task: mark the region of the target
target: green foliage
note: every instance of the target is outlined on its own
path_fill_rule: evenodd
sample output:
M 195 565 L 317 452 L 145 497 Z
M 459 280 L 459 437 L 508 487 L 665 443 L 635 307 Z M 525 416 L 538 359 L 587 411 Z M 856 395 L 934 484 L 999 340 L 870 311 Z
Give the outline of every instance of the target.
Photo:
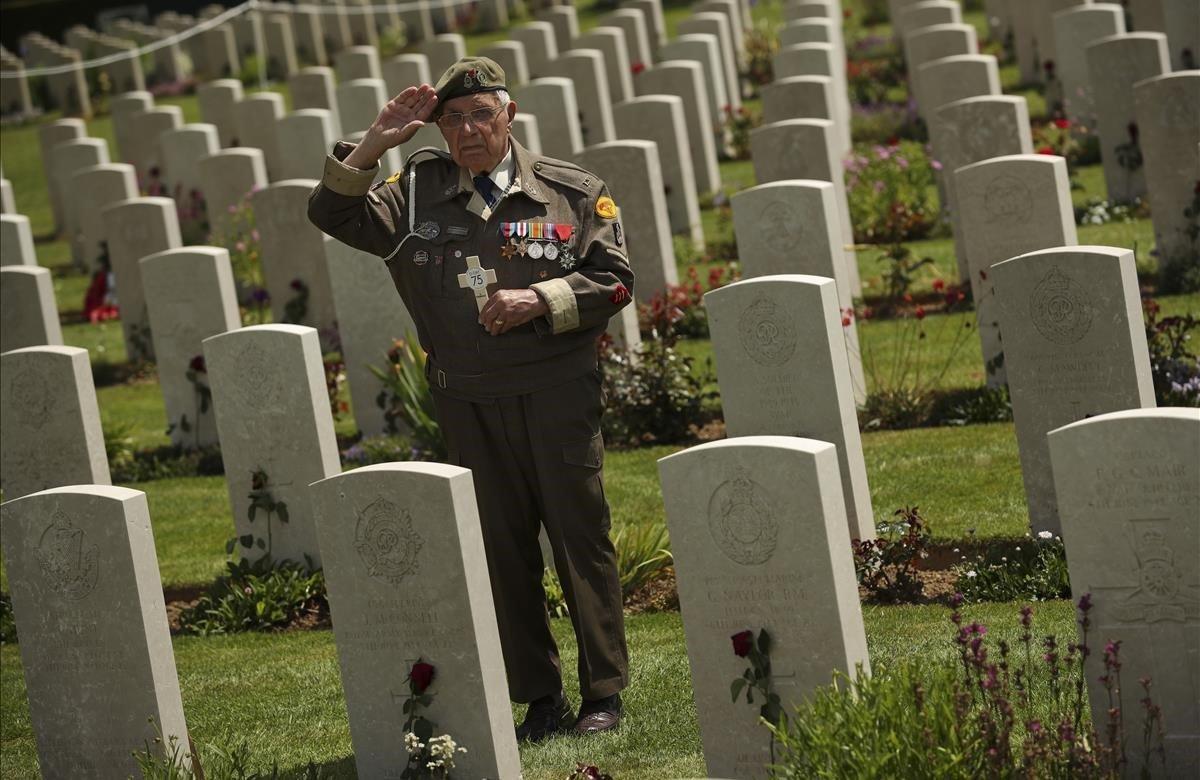
M 607 400 L 602 425 L 606 441 L 633 446 L 650 442 L 667 443 L 682 441 L 691 436 L 691 425 L 699 420 L 703 402 L 712 395 L 704 391 L 705 381 L 694 375 L 691 359 L 680 354 L 668 340 L 651 337 L 644 340 L 636 352 L 613 349 L 602 340 L 600 363 Z
M 130 422 L 112 420 L 107 418 L 102 418 L 102 429 L 106 454 L 110 470 L 113 474 L 126 472 L 133 467 L 136 457 L 133 435 L 133 426 Z
M 774 80 L 773 60 L 779 48 L 778 25 L 759 19 L 752 28 L 746 30 L 744 35 L 747 64 L 746 72 L 751 83 L 757 88 L 770 83 Z
M 893 516 L 901 520 L 879 524 L 876 540 L 851 540 L 856 574 L 859 584 L 866 589 L 869 600 L 886 603 L 906 602 L 919 599 L 923 592 L 922 584 L 917 572 L 921 561 L 928 557 L 930 535 L 916 506 L 898 509 Z
M 1200 407 L 1200 359 L 1188 344 L 1200 327 L 1200 318 L 1191 313 L 1175 316 L 1161 316 L 1161 306 L 1152 299 L 1144 299 L 1143 306 L 1146 336 L 1156 397 L 1158 406 L 1179 406 Z
M 1031 538 L 1013 547 L 990 547 L 971 561 L 965 561 L 953 568 L 957 578 L 955 589 L 969 602 L 992 601 L 1043 601 L 1070 597 L 1071 590 L 1064 546 L 1061 539 L 1045 531 L 1037 537 Z
M 1012 420 L 1012 408 L 1008 390 L 1005 385 L 997 388 L 981 387 L 939 392 L 935 394 L 928 424 L 933 425 L 957 426 L 974 425 L 996 422 L 1008 422 Z
M 308 312 L 308 307 L 310 292 L 308 285 L 298 278 L 291 281 L 289 286 L 293 293 L 292 297 L 285 302 L 283 318 L 283 323 L 299 324 L 304 320 Z
M 0 644 L 17 642 L 17 632 L 12 604 L 11 595 L 0 592 Z
M 866 150 L 856 150 L 845 163 L 847 192 L 855 241 L 859 243 L 885 243 L 898 244 L 927 237 L 933 232 L 938 220 L 934 167 L 922 145 L 916 142 L 893 139 L 888 143 L 876 145 Z
M 246 87 L 254 88 L 260 86 L 260 80 L 266 76 L 265 65 L 257 55 L 243 55 L 240 62 L 241 66 L 239 72 L 236 77 Z
M 229 252 L 239 304 L 243 307 L 242 318 L 245 325 L 269 322 L 269 296 L 265 288 L 265 281 L 261 261 L 262 252 L 260 238 L 251 201 L 254 189 L 245 194 L 226 216 L 222 230 L 213 230 L 206 241 L 209 245 L 223 247 Z M 209 214 L 209 222 L 214 223 L 213 215 Z
M 387 370 L 371 365 L 370 370 L 383 382 L 383 388 L 376 398 L 376 404 L 384 410 L 389 432 L 398 433 L 402 425 L 408 428 L 415 448 L 424 452 L 423 460 L 443 460 L 448 456 L 436 417 L 434 402 L 426 374 L 426 356 L 410 333 L 407 338 L 394 340 L 392 348 L 387 352 Z
M 261 772 L 250 769 L 253 756 L 249 745 L 244 739 L 230 749 L 211 743 L 205 745 L 205 749 L 190 753 L 184 750 L 177 736 L 173 735 L 167 738 L 165 748 L 159 725 L 151 718 L 157 735 L 151 743 L 133 754 L 143 780 L 280 780 L 281 776 L 278 765 L 274 764 L 269 772 Z M 327 775 L 310 761 L 303 774 L 289 773 L 289 777 L 301 777 L 305 780 L 320 780 Z M 203 772 L 197 772 L 193 767 L 194 759 L 198 759 Z
M 198 602 L 180 613 L 180 624 L 182 632 L 204 636 L 249 631 L 279 630 L 286 627 L 304 615 L 327 611 L 325 581 L 322 571 L 313 569 L 310 560 L 303 565 L 292 562 L 273 562 L 266 556 L 252 562 L 245 559 L 226 562 L 226 573 L 207 589 Z
M 729 153 L 726 159 L 739 160 L 750 160 L 750 132 L 762 124 L 762 116 L 760 111 L 753 110 L 744 105 L 735 108 L 727 104 L 724 108 L 724 118 L 725 130 L 729 138 Z M 724 159 L 723 150 L 717 149 Z
M 408 461 L 421 459 L 422 451 L 414 447 L 408 438 L 397 435 L 382 435 L 373 437 L 365 437 L 341 452 L 341 461 L 346 466 L 358 467 L 382 463 Z
M 673 563 L 673 557 L 669 547 L 669 539 L 665 525 L 660 523 L 621 526 L 611 537 L 616 550 L 618 573 L 623 597 L 627 598 L 648 582 L 655 579 L 664 569 Z
M 129 454 L 122 452 L 117 463 L 110 456 L 110 469 L 112 481 L 117 484 L 125 484 L 180 477 L 219 476 L 224 474 L 224 466 L 220 449 L 215 445 L 203 448 L 186 450 L 174 444 L 150 449 L 131 450 Z
M 908 296 L 911 301 L 910 291 L 917 278 L 917 272 L 924 267 L 936 265 L 934 259 L 928 256 L 919 257 L 907 246 L 901 243 L 894 243 L 883 248 L 878 259 L 885 267 L 883 278 L 885 287 L 883 308 L 889 313 L 894 312 Z
M 564 593 L 560 582 L 555 572 L 551 567 L 547 566 L 544 571 L 542 584 L 546 595 L 547 607 L 550 616 L 556 618 L 564 618 L 569 616 Z
M 1200 291 L 1200 178 L 1195 184 L 1192 202 L 1184 209 L 1183 215 L 1188 221 L 1185 231 L 1190 245 L 1174 256 L 1159 258 L 1158 292 L 1162 294 L 1173 293 L 1187 293 Z

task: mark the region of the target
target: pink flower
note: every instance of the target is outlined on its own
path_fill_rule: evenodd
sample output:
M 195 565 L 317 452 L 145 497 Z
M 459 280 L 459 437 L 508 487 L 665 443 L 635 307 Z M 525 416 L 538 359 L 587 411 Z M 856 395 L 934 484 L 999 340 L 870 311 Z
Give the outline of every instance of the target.
M 940 171 L 943 170 L 943 166 L 941 162 L 937 160 L 930 160 L 930 164 L 932 169 L 936 171 Z

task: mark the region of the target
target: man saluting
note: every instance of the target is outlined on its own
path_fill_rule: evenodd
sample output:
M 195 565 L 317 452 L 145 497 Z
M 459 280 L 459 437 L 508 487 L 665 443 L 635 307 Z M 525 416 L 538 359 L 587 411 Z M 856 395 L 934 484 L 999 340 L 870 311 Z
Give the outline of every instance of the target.
M 628 684 L 628 657 L 615 552 L 609 536 L 610 516 L 602 485 L 601 385 L 595 346 L 610 317 L 629 302 L 633 283 L 617 209 L 602 179 L 572 164 L 531 153 L 510 136 L 517 107 L 506 92 L 504 71 L 488 57 L 459 59 L 436 84 L 408 88 L 388 103 L 357 145 L 338 143 L 309 202 L 308 218 L 328 235 L 386 259 L 394 283 L 416 324 L 440 424 L 453 463 L 472 469 L 510 692 L 514 701 L 531 703 L 517 738 L 538 741 L 567 728 L 586 734 L 615 728 L 621 716 L 620 692 Z M 579 646 L 578 671 L 583 702 L 577 718 L 563 691 L 558 650 L 551 633 L 542 585 L 544 565 L 537 536 L 545 526 Z M 409 139 L 429 120 L 436 121 L 450 151 L 423 149 L 411 154 L 403 170 L 372 186 L 382 154 Z

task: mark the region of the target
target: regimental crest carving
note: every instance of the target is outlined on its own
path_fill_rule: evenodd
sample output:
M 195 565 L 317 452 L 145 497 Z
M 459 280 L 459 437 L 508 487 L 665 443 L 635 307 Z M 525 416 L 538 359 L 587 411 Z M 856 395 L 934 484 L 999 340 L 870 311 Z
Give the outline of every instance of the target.
M 759 224 L 759 233 L 769 248 L 776 253 L 785 253 L 794 251 L 802 236 L 802 226 L 795 208 L 783 200 L 776 200 L 768 204 L 761 213 Z
M 1030 315 L 1037 330 L 1047 340 L 1060 345 L 1067 345 L 1077 343 L 1090 331 L 1094 314 L 1091 299 L 1080 285 L 1061 271 L 1057 266 L 1053 266 L 1035 288 L 1030 301 Z
M 1184 581 L 1184 573 L 1176 566 L 1175 551 L 1168 538 L 1166 518 L 1129 520 L 1129 536 L 1135 568 L 1132 572 L 1136 585 L 1113 588 L 1094 588 L 1099 593 L 1107 591 L 1106 597 L 1113 603 L 1112 612 L 1118 622 L 1140 624 L 1164 622 L 1182 623 L 1200 619 L 1200 582 L 1188 583 Z
M 738 325 L 740 340 L 748 356 L 760 365 L 769 366 L 777 366 L 785 364 L 793 355 L 796 345 L 796 334 L 790 316 L 773 302 L 761 297 L 744 310 L 740 316 Z
M 34 430 L 41 430 L 49 420 L 55 406 L 53 393 L 48 379 L 42 371 L 30 368 L 17 374 L 13 379 L 10 386 L 14 405 L 19 412 L 14 418 Z
M 85 530 L 75 527 L 74 521 L 58 508 L 39 541 L 36 556 L 39 566 L 53 590 L 69 600 L 78 601 L 92 593 L 98 581 L 98 548 L 89 542 Z
M 708 510 L 709 529 L 716 546 L 731 560 L 742 565 L 757 565 L 768 561 L 777 547 L 779 528 L 777 513 L 772 502 L 763 487 L 752 480 L 746 470 L 737 468 L 732 478 L 718 486 L 710 498 Z
M 997 177 L 989 183 L 984 194 L 984 208 L 993 221 L 1008 225 L 1021 224 L 1028 219 L 1032 208 L 1032 197 L 1027 184 L 1012 176 L 1003 175 Z
M 266 353 L 256 344 L 250 344 L 242 350 L 235 360 L 235 373 L 242 383 L 243 402 L 250 406 L 261 407 L 274 404 L 278 401 L 279 389 L 267 370 L 268 360 Z
M 408 576 L 416 573 L 418 566 L 418 555 L 424 543 L 413 528 L 411 515 L 380 496 L 357 514 L 357 522 L 355 532 L 355 548 L 366 567 L 370 576 L 384 579 L 397 586 Z

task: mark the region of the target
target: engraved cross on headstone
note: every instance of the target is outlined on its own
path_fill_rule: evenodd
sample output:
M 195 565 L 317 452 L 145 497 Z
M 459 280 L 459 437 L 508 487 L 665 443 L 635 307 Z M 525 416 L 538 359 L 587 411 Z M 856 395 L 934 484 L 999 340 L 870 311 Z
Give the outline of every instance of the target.
M 468 256 L 467 261 L 467 272 L 457 275 L 459 288 L 471 288 L 475 297 L 478 311 L 482 311 L 488 298 L 487 286 L 497 282 L 497 276 L 494 270 L 481 268 L 479 256 Z

